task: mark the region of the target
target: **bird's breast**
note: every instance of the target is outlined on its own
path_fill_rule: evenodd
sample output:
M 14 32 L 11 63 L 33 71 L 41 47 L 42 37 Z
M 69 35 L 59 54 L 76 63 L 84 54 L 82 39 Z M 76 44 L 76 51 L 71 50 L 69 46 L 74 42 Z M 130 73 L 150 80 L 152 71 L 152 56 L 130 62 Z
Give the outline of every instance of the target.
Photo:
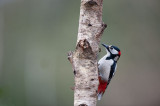
M 112 63 L 113 65 L 113 60 L 109 59 L 111 60 L 107 60 L 102 58 L 98 63 L 99 64 L 98 69 L 99 67 L 99 73 L 102 79 L 102 80 L 107 81 L 108 81 L 109 76 L 111 68 Z

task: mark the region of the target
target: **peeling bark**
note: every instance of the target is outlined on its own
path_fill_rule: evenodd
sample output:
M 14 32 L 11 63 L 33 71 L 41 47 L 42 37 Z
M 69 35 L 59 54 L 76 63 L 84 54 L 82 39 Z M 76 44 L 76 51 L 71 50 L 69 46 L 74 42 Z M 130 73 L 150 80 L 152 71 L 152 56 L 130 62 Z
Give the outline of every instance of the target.
M 79 23 L 79 27 L 77 41 L 76 50 L 73 52 L 69 52 L 68 54 L 68 58 L 70 62 L 72 65 L 72 67 L 74 75 L 75 82 L 74 93 L 74 106 L 96 106 L 97 98 L 97 91 L 99 82 L 98 79 L 98 75 L 97 56 L 100 49 L 99 50 L 99 46 L 100 38 L 104 30 L 107 26 L 107 25 L 102 22 L 102 1 L 104 0 L 81 0 L 80 15 Z

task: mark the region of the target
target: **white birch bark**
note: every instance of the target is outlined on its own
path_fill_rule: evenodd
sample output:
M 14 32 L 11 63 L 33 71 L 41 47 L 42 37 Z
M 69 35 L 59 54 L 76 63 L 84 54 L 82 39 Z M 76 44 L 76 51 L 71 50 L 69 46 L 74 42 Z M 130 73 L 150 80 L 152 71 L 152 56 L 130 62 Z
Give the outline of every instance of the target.
M 104 0 L 81 0 L 80 15 L 79 23 L 79 27 L 77 41 L 76 50 L 73 52 L 69 52 L 68 54 L 68 58 L 72 65 L 72 66 L 74 73 L 75 84 L 74 89 L 74 106 L 96 106 L 97 100 L 97 93 L 99 81 L 98 80 L 98 73 L 97 58 L 99 50 L 99 46 L 100 38 L 103 32 L 106 27 L 106 24 L 103 24 L 102 19 L 102 1 Z

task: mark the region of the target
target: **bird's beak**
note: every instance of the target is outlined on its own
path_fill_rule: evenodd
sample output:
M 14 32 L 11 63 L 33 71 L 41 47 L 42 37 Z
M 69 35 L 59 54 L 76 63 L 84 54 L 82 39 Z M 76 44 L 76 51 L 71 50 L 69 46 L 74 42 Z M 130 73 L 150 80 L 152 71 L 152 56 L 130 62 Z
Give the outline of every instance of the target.
M 102 46 L 104 46 L 108 51 L 109 47 L 109 46 L 105 44 L 102 44 Z

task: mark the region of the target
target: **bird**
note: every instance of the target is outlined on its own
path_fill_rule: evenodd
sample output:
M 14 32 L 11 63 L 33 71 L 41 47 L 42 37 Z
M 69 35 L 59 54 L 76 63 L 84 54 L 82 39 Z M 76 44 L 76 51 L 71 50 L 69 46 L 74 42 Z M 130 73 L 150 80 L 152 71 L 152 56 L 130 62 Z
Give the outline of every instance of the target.
M 119 59 L 121 55 L 121 52 L 119 48 L 115 46 L 111 45 L 101 44 L 105 47 L 107 54 L 101 58 L 98 62 L 98 75 L 99 83 L 97 95 L 98 100 L 101 100 L 102 97 L 105 92 L 105 91 L 109 84 L 111 80 L 115 74 L 117 66 L 117 62 Z

